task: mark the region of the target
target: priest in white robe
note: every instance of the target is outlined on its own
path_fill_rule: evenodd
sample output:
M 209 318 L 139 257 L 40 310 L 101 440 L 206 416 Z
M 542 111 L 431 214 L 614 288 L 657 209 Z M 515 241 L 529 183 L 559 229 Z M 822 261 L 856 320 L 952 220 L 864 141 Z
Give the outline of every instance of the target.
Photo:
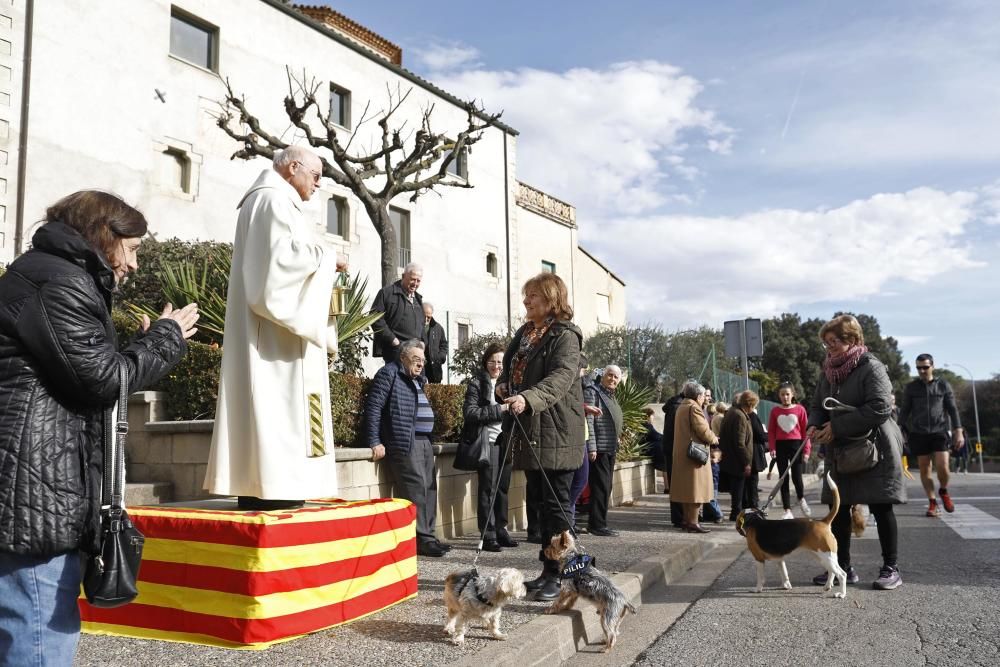
M 212 494 L 238 496 L 239 508 L 251 510 L 281 509 L 301 506 L 304 499 L 332 496 L 338 492 L 329 390 L 327 354 L 338 350 L 335 322 L 329 315 L 330 299 L 337 272 L 347 270 L 332 251 L 320 243 L 302 213 L 303 202 L 309 200 L 319 185 L 323 166 L 317 156 L 305 148 L 293 146 L 275 154 L 273 168 L 264 170 L 240 202 L 228 292 L 221 376 L 214 431 L 204 487 Z

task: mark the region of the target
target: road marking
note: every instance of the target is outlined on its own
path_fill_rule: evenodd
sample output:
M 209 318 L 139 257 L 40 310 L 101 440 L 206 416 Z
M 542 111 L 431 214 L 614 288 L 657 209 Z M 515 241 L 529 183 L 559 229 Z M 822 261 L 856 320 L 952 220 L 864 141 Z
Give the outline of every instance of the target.
M 941 519 L 960 536 L 965 539 L 1000 539 L 1000 520 L 993 516 L 971 505 L 963 504 L 956 504 L 955 512 L 942 514 Z

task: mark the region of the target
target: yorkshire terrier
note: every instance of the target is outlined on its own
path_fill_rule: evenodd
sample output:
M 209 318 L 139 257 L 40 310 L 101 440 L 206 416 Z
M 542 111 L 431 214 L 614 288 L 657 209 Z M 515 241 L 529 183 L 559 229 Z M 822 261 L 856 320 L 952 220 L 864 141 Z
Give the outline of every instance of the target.
M 500 631 L 500 624 L 502 608 L 510 600 L 523 598 L 526 594 L 522 572 L 513 568 L 502 568 L 494 575 L 482 575 L 474 568 L 467 571 L 452 573 L 447 576 L 445 581 L 444 596 L 448 618 L 443 631 L 451 636 L 451 641 L 457 645 L 463 645 L 466 631 L 471 621 L 481 621 L 488 629 L 495 639 L 504 640 L 507 636 Z
M 627 610 L 635 615 L 638 611 L 628 600 L 622 590 L 594 566 L 594 559 L 577 551 L 575 540 L 569 531 L 564 531 L 559 535 L 553 536 L 550 543 L 544 550 L 545 558 L 559 562 L 562 581 L 560 596 L 544 613 L 551 614 L 572 608 L 578 597 L 583 597 L 593 603 L 597 608 L 605 638 L 605 653 L 609 652 L 616 642 L 620 626 Z

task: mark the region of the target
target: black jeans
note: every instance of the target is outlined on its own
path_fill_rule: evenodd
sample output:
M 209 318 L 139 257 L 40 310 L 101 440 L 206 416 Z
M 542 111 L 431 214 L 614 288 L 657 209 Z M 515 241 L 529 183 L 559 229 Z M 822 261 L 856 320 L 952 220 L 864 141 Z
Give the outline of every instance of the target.
M 598 452 L 597 457 L 590 465 L 590 469 L 588 481 L 590 488 L 590 509 L 588 521 L 588 526 L 590 530 L 607 528 L 607 516 L 612 489 L 615 459 L 615 454 Z
M 796 452 L 802 441 L 798 440 L 777 440 L 776 445 L 776 453 L 779 475 L 783 475 L 788 467 L 789 462 Z M 804 489 L 802 473 L 802 459 L 800 455 L 792 465 L 790 476 L 794 485 L 797 499 L 802 499 L 804 495 Z M 791 509 L 789 486 L 789 479 L 785 478 L 781 487 L 781 498 L 784 509 Z
M 897 563 L 898 535 L 897 523 L 892 504 L 870 504 L 869 508 L 877 523 L 877 527 L 884 565 L 895 567 Z M 850 548 L 851 534 L 851 506 L 843 503 L 832 523 L 831 529 L 838 544 L 838 561 L 842 568 L 846 569 L 851 563 Z
M 735 521 L 744 507 L 744 497 L 746 484 L 748 480 L 742 473 L 736 474 L 732 473 L 722 472 L 721 474 L 726 476 L 729 484 L 729 488 L 731 496 L 731 509 L 729 519 Z
M 497 530 L 506 530 L 508 523 L 508 494 L 512 469 L 512 463 L 508 460 L 501 468 L 499 464 L 487 466 L 478 470 L 478 482 L 477 515 L 479 531 L 482 535 L 485 527 L 485 539 L 496 539 Z M 490 502 L 495 487 L 496 495 L 492 506 Z
M 543 541 L 543 549 L 549 542 L 551 537 L 569 529 L 568 516 L 569 518 L 570 489 L 575 470 L 561 471 L 546 470 L 545 474 L 550 484 L 547 484 L 540 470 L 525 470 L 527 489 L 532 489 L 540 500 L 539 507 L 539 531 Z

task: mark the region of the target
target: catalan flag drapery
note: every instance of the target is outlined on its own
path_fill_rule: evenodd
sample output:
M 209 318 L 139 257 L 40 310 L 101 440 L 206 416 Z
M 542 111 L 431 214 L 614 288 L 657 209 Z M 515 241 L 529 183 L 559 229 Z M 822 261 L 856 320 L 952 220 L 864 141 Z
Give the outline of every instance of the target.
M 274 643 L 357 619 L 417 595 L 417 576 L 414 505 L 398 498 L 366 501 L 319 500 L 296 510 L 248 512 L 213 509 L 220 501 L 193 502 L 189 507 L 134 507 L 127 510 L 146 540 L 139 580 L 139 596 L 133 603 L 113 609 L 95 608 L 80 599 L 83 632 L 179 641 L 233 648 L 262 649 Z

